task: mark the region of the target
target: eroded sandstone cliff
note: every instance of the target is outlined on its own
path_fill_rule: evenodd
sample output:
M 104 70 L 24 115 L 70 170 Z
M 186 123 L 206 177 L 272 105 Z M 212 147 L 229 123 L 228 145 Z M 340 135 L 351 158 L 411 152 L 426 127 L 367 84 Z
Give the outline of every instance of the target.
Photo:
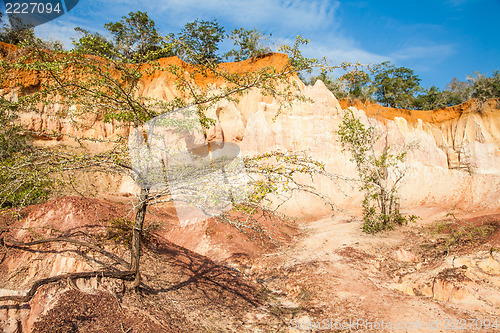
M 407 176 L 401 187 L 403 206 L 434 205 L 451 208 L 458 206 L 464 209 L 484 207 L 497 208 L 500 203 L 498 192 L 500 185 L 500 101 L 490 100 L 482 103 L 472 100 L 450 108 L 428 111 L 401 110 L 383 107 L 376 104 L 355 104 L 351 107 L 358 117 L 387 132 L 389 145 L 412 145 L 407 162 Z M 262 96 L 258 89 L 252 89 L 237 101 L 222 101 L 207 112 L 207 116 L 216 120 L 216 124 L 208 131 L 208 139 L 238 143 L 243 154 L 250 155 L 276 150 L 303 151 L 326 163 L 328 171 L 345 176 L 355 176 L 356 172 L 347 155 L 341 151 L 335 132 L 347 105 L 339 102 L 320 80 L 312 86 L 306 86 L 296 77 L 291 77 L 299 86 L 304 96 L 313 102 L 296 102 L 288 109 L 284 109 L 275 120 L 279 107 L 277 101 L 268 96 Z M 19 118 L 23 126 L 34 131 L 48 130 L 68 135 L 57 138 L 40 137 L 37 143 L 45 146 L 56 145 L 69 140 L 71 136 L 88 136 L 98 139 L 111 139 L 128 134 L 128 128 L 116 122 L 105 123 L 96 114 L 87 119 L 87 128 L 77 127 L 68 119 L 55 116 L 60 107 L 55 104 L 41 107 L 40 112 L 22 113 Z M 169 100 L 178 95 L 171 74 L 158 71 L 143 78 L 139 93 L 147 97 Z M 352 208 L 360 202 L 360 195 L 352 185 L 334 184 L 326 180 L 318 180 L 317 186 L 342 208 Z M 259 59 L 222 65 L 229 73 L 242 72 L 268 66 L 281 67 L 287 62 L 286 55 L 271 54 Z M 309 215 L 310 211 L 323 212 L 326 207 L 309 197 L 299 197 L 284 208 L 293 215 Z M 16 98 L 17 94 L 30 92 L 39 87 L 40 80 L 35 72 L 24 77 L 21 88 L 10 91 L 10 98 Z M 159 60 L 162 65 L 174 64 L 182 68 L 188 78 L 193 68 L 174 57 Z M 191 79 L 198 85 L 210 85 L 221 87 L 222 82 L 198 75 Z M 136 190 L 130 179 L 123 179 L 121 186 L 115 186 L 115 191 L 132 192 Z M 105 144 L 97 144 L 96 150 L 105 149 Z

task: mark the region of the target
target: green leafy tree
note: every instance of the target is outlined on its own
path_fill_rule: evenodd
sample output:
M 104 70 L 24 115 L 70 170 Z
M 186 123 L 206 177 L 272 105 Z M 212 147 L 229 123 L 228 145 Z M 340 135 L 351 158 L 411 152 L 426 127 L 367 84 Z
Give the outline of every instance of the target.
M 397 224 L 406 223 L 406 218 L 399 213 L 399 197 L 397 193 L 399 183 L 405 175 L 406 170 L 402 165 L 408 149 L 404 147 L 398 152 L 387 144 L 387 136 L 376 132 L 375 127 L 363 124 L 360 120 L 355 117 L 352 110 L 347 109 L 337 131 L 343 151 L 350 152 L 351 160 L 355 163 L 360 181 L 360 189 L 364 193 L 363 208 L 363 231 L 373 233 L 392 228 Z M 385 146 L 380 153 L 376 152 L 375 146 L 380 140 L 385 141 Z
M 25 157 L 31 155 L 34 149 L 20 126 L 16 124 L 17 118 L 15 103 L 11 103 L 8 99 L 0 96 L 0 202 L 0 208 L 10 207 L 14 207 L 23 203 L 30 204 L 35 203 L 44 199 L 48 193 L 48 189 L 36 182 L 36 172 L 30 173 L 31 167 Z M 22 166 L 26 163 L 26 167 Z
M 430 110 L 447 107 L 459 104 L 469 99 L 473 98 L 474 88 L 472 81 L 460 81 L 455 77 L 447 86 L 445 90 L 441 91 L 436 86 L 432 86 L 428 89 L 422 89 L 422 93 L 416 97 L 413 103 L 413 107 L 417 109 Z M 484 87 L 488 87 L 487 83 Z
M 232 59 L 237 62 L 255 57 L 260 55 L 265 54 L 270 52 L 270 48 L 262 45 L 263 37 L 264 35 L 259 31 L 254 29 L 250 30 L 247 30 L 243 28 L 238 29 L 234 29 L 228 37 L 233 41 L 235 48 L 227 52 L 224 56 L 225 59 Z
M 448 93 L 450 101 L 450 105 L 454 105 L 459 104 L 471 98 L 472 98 L 472 94 L 473 90 L 472 85 L 470 81 L 460 81 L 455 77 L 447 86 L 445 90 Z
M 448 106 L 447 92 L 441 91 L 436 86 L 432 86 L 428 89 L 422 91 L 424 92 L 416 97 L 413 103 L 413 108 L 417 109 L 426 110 L 431 110 Z
M 387 106 L 399 108 L 411 108 L 416 95 L 421 89 L 419 84 L 420 80 L 417 75 L 414 74 L 413 70 L 403 67 L 396 67 L 388 62 L 384 62 L 375 66 L 374 69 L 375 74 L 372 85 L 376 100 L 382 104 Z
M 130 12 L 127 16 L 123 16 L 119 22 L 113 22 L 107 23 L 103 26 L 113 35 L 113 43 L 116 50 L 126 58 L 136 61 L 142 61 L 147 60 L 146 55 L 151 56 L 156 53 L 151 52 L 161 50 L 163 39 L 158 33 L 155 22 L 150 18 L 146 12 L 136 11 L 138 12 Z M 94 37 L 99 37 L 94 34 Z
M 10 44 L 17 45 L 21 43 L 26 40 L 32 40 L 35 38 L 34 29 L 33 27 L 24 26 L 20 26 L 14 27 L 9 24 L 7 25 L 2 19 L 2 14 L 0 11 L 0 41 L 6 43 Z
M 476 76 L 469 79 L 472 83 L 472 88 L 473 90 L 472 97 L 483 101 L 490 98 L 500 98 L 500 73 L 498 70 L 493 73 L 493 76 L 488 77 L 480 73 L 476 73 Z
M 26 43 L 36 43 L 43 46 L 45 49 L 52 50 L 60 50 L 64 49 L 64 48 L 61 42 L 56 40 L 43 40 L 37 37 L 34 32 L 34 28 L 32 26 L 24 24 L 20 18 L 14 17 L 12 18 L 10 23 L 8 24 L 3 21 L 2 13 L 0 11 L 0 42 L 2 42 L 14 45 L 20 45 Z
M 371 93 L 369 87 L 371 80 L 369 74 L 359 69 L 356 69 L 343 75 L 339 79 L 339 81 L 344 82 L 346 87 L 348 98 L 356 98 L 360 99 L 365 100 L 369 99 Z
M 100 34 L 95 32 L 94 33 L 80 27 L 76 27 L 75 31 L 82 35 L 78 40 L 74 41 L 73 42 L 75 50 L 82 53 L 86 54 L 103 56 L 109 58 L 115 56 L 116 52 L 113 43 Z
M 346 98 L 367 100 L 371 98 L 371 89 L 370 85 L 371 81 L 369 74 L 364 71 L 359 69 L 357 65 L 352 69 L 343 75 L 337 78 L 333 78 L 325 72 L 320 73 L 318 76 L 312 76 L 309 80 L 309 84 L 313 85 L 317 80 L 321 80 L 330 91 L 334 94 L 336 98 Z M 347 71 L 350 66 L 345 66 L 343 69 Z
M 219 47 L 219 43 L 223 41 L 225 36 L 225 30 L 215 19 L 211 21 L 199 21 L 197 18 L 195 21 L 187 23 L 177 37 L 182 42 L 179 46 L 179 53 L 182 59 L 188 62 L 196 64 L 220 62 L 221 58 L 218 54 Z
M 18 212 L 17 208 L 32 204 L 43 202 L 47 199 L 56 181 L 50 176 L 56 169 L 61 171 L 51 163 L 57 163 L 58 158 L 47 150 L 32 146 L 25 133 L 16 126 L 11 125 L 12 119 L 5 123 L 5 118 L 1 117 L 0 124 L 2 128 L 0 131 L 0 143 L 3 147 L 0 152 L 0 208 L 11 208 Z

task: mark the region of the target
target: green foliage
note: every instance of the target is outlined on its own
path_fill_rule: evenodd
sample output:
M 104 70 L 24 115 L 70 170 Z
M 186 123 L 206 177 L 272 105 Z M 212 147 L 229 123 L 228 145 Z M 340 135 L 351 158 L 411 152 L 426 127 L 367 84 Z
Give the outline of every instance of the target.
M 431 227 L 431 231 L 436 234 L 444 235 L 441 244 L 448 251 L 452 250 L 452 249 L 469 243 L 478 242 L 483 242 L 487 237 L 495 232 L 497 227 L 492 224 L 483 224 L 477 226 L 468 222 L 457 220 L 456 218 L 451 221 L 443 221 L 436 224 Z
M 349 98 L 357 98 L 362 100 L 366 100 L 370 98 L 371 90 L 370 85 L 371 81 L 369 74 L 364 71 L 356 69 L 343 75 L 339 79 L 339 81 L 344 82 L 347 89 L 346 88 Z
M 98 239 L 102 241 L 111 241 L 116 244 L 122 244 L 128 247 L 132 244 L 132 230 L 135 222 L 124 217 L 120 218 L 113 218 L 108 221 L 109 225 L 105 233 L 98 236 Z M 142 241 L 146 244 L 148 244 L 154 232 L 161 227 L 157 224 L 152 224 L 147 227 L 145 227 L 142 233 Z
M 263 36 L 262 32 L 254 29 L 250 30 L 247 30 L 243 28 L 238 29 L 234 29 L 228 37 L 232 40 L 236 48 L 229 51 L 224 55 L 224 59 L 231 59 L 236 62 L 252 58 L 270 52 L 270 48 L 262 45 Z
M 449 105 L 454 105 L 459 104 L 467 100 L 472 98 L 472 94 L 473 90 L 472 85 L 470 81 L 459 81 L 456 77 L 446 86 L 445 92 L 450 96 L 449 99 L 450 100 Z
M 344 82 L 341 82 L 340 80 L 332 78 L 326 71 L 322 71 L 319 75 L 310 77 L 308 81 L 303 78 L 301 78 L 303 82 L 307 83 L 310 85 L 314 85 L 317 80 L 321 80 L 329 90 L 333 93 L 336 98 L 344 98 L 349 96 Z
M 451 101 L 450 100 L 451 97 L 448 91 L 440 91 L 438 87 L 433 86 L 427 90 L 423 89 L 423 93 L 419 95 L 414 99 L 413 104 L 413 108 L 417 109 L 426 110 L 431 110 L 435 109 L 442 108 L 449 106 Z
M 109 222 L 110 226 L 107 230 L 105 234 L 100 237 L 103 240 L 110 240 L 118 244 L 123 244 L 129 247 L 132 243 L 132 230 L 134 222 L 128 219 L 121 217 L 123 218 L 118 218 L 110 219 Z
M 0 95 L 0 208 L 11 207 L 17 207 L 37 203 L 45 200 L 50 192 L 53 181 L 48 175 L 48 171 L 46 167 L 40 163 L 43 159 L 44 151 L 31 145 L 28 134 L 17 124 L 18 119 L 17 115 L 19 104 L 15 102 L 11 102 L 8 98 Z M 0 77 L 0 87 L 7 80 L 7 76 Z M 3 68 L 11 69 L 11 66 L 2 61 Z
M 366 66 L 366 70 L 362 70 L 363 66 L 357 65 L 350 71 L 335 79 L 324 73 L 310 79 L 309 83 L 314 84 L 316 80 L 321 79 L 325 84 L 334 94 L 338 98 L 344 98 L 376 101 L 387 106 L 411 108 L 414 106 L 415 94 L 423 89 L 419 85 L 420 80 L 410 69 L 402 67 L 396 67 L 388 62 L 375 65 L 373 68 Z
M 437 87 L 433 86 L 427 90 L 423 90 L 423 93 L 416 97 L 413 103 L 413 107 L 417 109 L 430 110 L 446 107 L 459 104 L 471 98 L 476 98 L 482 101 L 491 98 L 500 98 L 500 72 L 495 71 L 492 77 L 488 77 L 480 73 L 476 73 L 474 77 L 469 77 L 467 81 L 460 81 L 455 78 L 450 82 L 444 91 L 440 91 Z
M 50 174 L 44 166 L 40 165 L 42 158 L 37 153 L 34 148 L 26 148 L 16 152 L 12 149 L 7 152 L 3 151 L 3 157 L 0 163 L 0 207 L 22 207 L 26 205 L 38 203 L 45 201 L 50 193 L 54 180 L 49 177 Z
M 209 21 L 199 21 L 197 18 L 195 21 L 187 23 L 182 30 L 178 37 L 181 43 L 179 49 L 179 54 L 182 59 L 190 63 L 199 64 L 210 62 L 220 62 L 220 58 L 217 53 L 219 43 L 223 41 L 225 29 L 221 26 L 219 24 L 216 19 Z
M 78 40 L 74 41 L 75 49 L 82 53 L 102 56 L 113 59 L 121 58 L 133 62 L 142 62 L 177 55 L 186 61 L 195 64 L 220 62 L 221 58 L 218 53 L 219 45 L 225 38 L 225 30 L 215 19 L 211 21 L 201 21 L 197 20 L 187 23 L 179 34 L 170 33 L 162 37 L 158 32 L 154 21 L 144 12 L 131 12 L 120 21 L 107 23 L 104 27 L 112 34 L 112 41 L 108 40 L 100 34 L 77 27 L 75 30 L 82 35 Z M 223 56 L 227 59 L 231 58 L 236 62 L 267 53 L 271 50 L 262 45 L 263 35 L 260 31 L 240 28 L 232 31 L 227 37 L 233 41 L 236 48 L 231 50 Z
M 333 78 L 325 72 L 304 81 L 312 85 L 319 79 L 323 81 L 328 88 L 338 98 L 358 99 L 375 101 L 387 106 L 410 109 L 431 110 L 459 104 L 472 98 L 476 98 L 483 101 L 489 98 L 500 98 L 500 71 L 495 71 L 491 77 L 478 73 L 464 81 L 460 81 L 455 78 L 447 85 L 446 89 L 442 91 L 435 86 L 425 89 L 419 85 L 420 80 L 413 70 L 403 67 L 396 67 L 388 62 L 375 65 L 372 69 L 364 71 L 357 68 L 337 78 Z
M 319 75 L 315 76 L 311 76 L 306 82 L 305 77 L 303 80 L 310 85 L 313 85 L 317 82 L 315 81 L 321 80 L 325 85 L 325 86 L 331 90 L 335 89 L 334 88 L 333 86 L 334 82 L 333 83 L 334 79 L 330 76 L 328 75 L 326 71 L 322 71 Z
M 22 135 L 22 128 L 14 122 L 17 120 L 15 104 L 0 96 L 0 160 L 5 160 L 17 153 L 21 153 L 29 148 L 29 145 L 25 136 Z
M 8 207 L 13 208 L 43 202 L 48 198 L 53 181 L 48 177 L 43 168 L 36 165 L 37 160 L 30 155 L 26 155 L 26 150 L 22 153 L 14 154 L 3 160 L 0 164 L 0 208 Z
M 130 12 L 127 16 L 123 16 L 119 22 L 113 22 L 107 23 L 103 26 L 112 34 L 113 38 L 114 46 L 118 52 L 128 59 L 136 61 L 144 61 L 151 52 L 159 50 L 163 38 L 158 34 L 155 23 L 152 19 L 150 19 L 146 12 L 136 11 L 138 12 Z
M 175 55 L 176 50 L 171 40 L 174 38 L 173 33 L 163 37 L 157 31 L 155 22 L 144 12 L 139 11 L 135 12 L 130 12 L 127 16 L 123 16 L 119 22 L 113 22 L 107 23 L 103 26 L 112 34 L 112 41 L 96 32 L 91 32 L 79 27 L 74 28 L 81 36 L 78 40 L 74 41 L 75 50 L 84 54 L 90 54 L 116 60 L 118 59 L 127 62 L 139 63 L 158 59 L 164 57 L 169 57 Z
M 79 158 L 55 149 L 46 149 L 32 145 L 32 133 L 22 128 L 18 124 L 17 114 L 22 107 L 31 97 L 27 96 L 19 96 L 18 102 L 13 102 L 0 95 L 0 208 L 6 207 L 20 209 L 24 206 L 43 202 L 48 199 L 55 186 L 60 184 L 62 176 Z M 0 62 L 3 68 L 9 68 L 4 62 Z
M 315 175 L 324 175 L 329 176 L 325 169 L 324 164 L 301 154 L 286 153 L 274 151 L 252 157 L 248 157 L 244 159 L 246 173 L 255 175 L 249 183 L 250 188 L 248 202 L 251 204 L 260 204 L 265 200 L 269 199 L 268 194 L 277 195 L 284 193 L 290 193 L 294 191 L 306 190 L 311 193 L 314 193 L 313 188 L 301 184 L 295 177 L 297 174 L 308 175 L 312 178 Z
M 382 231 L 389 230 L 394 230 L 395 226 L 399 226 L 408 224 L 410 222 L 415 222 L 419 217 L 415 215 L 406 216 L 402 214 L 398 211 L 394 211 L 391 215 L 382 214 L 378 213 L 375 207 L 364 202 L 363 201 L 364 214 L 362 220 L 363 224 L 362 228 L 364 232 L 374 234 Z
M 303 55 L 301 48 L 304 44 L 305 45 L 309 44 L 310 40 L 298 35 L 295 40 L 293 45 L 283 45 L 279 48 L 279 52 L 282 52 L 288 55 L 288 61 L 292 67 L 290 72 L 300 72 L 305 69 L 309 71 L 315 67 L 323 67 L 320 60 L 315 58 L 309 58 Z M 343 67 L 343 65 L 335 67 L 337 68 Z
M 374 92 L 377 101 L 387 106 L 399 108 L 411 108 L 416 93 L 420 91 L 419 79 L 417 75 L 414 74 L 413 70 L 403 67 L 396 67 L 388 62 L 384 62 L 374 67 L 375 74 L 372 85 Z
M 77 41 L 73 41 L 75 51 L 87 54 L 99 56 L 103 56 L 109 58 L 114 58 L 116 51 L 112 42 L 109 41 L 103 36 L 98 33 L 93 33 L 77 26 L 74 30 L 82 35 Z
M 492 77 L 487 77 L 483 74 L 477 73 L 475 77 L 469 78 L 472 83 L 473 90 L 472 97 L 477 98 L 482 101 L 483 101 L 489 98 L 500 98 L 500 73 L 498 70 L 494 72 Z
M 0 12 L 0 41 L 6 43 L 17 45 L 27 40 L 31 40 L 35 39 L 34 28 L 29 26 L 24 26 L 21 24 L 14 26 L 10 24 L 6 24 L 3 20 L 3 14 L 4 13 Z
M 387 140 L 385 136 L 385 146 L 380 154 L 376 152 L 374 146 L 384 137 L 376 132 L 374 126 L 367 126 L 354 116 L 353 110 L 347 109 L 344 114 L 342 122 L 337 131 L 343 151 L 348 151 L 351 155 L 351 160 L 355 163 L 360 181 L 360 188 L 364 195 L 364 199 L 362 204 L 364 213 L 363 220 L 363 230 L 372 233 L 388 229 L 392 229 L 394 225 L 406 223 L 406 218 L 399 213 L 399 198 L 397 194 L 398 184 L 404 176 L 406 170 L 401 167 L 407 152 L 407 148 L 403 148 L 399 153 L 392 153 L 392 148 L 387 144 Z
M 13 24 L 6 24 L 3 20 L 2 14 L 0 11 L 0 42 L 16 45 L 21 45 L 27 43 L 33 43 L 35 42 L 43 46 L 43 48 L 50 50 L 62 50 L 63 48 L 62 44 L 58 41 L 50 41 L 38 39 L 35 35 L 33 27 L 28 25 L 23 24 L 19 18 L 14 17 L 10 20 L 13 20 Z

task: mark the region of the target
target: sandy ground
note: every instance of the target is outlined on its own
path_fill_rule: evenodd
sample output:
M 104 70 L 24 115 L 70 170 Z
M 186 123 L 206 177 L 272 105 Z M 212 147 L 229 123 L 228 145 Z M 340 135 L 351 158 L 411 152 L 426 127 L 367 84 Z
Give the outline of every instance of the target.
M 272 255 L 267 256 L 256 264 L 259 277 L 273 289 L 282 291 L 291 302 L 307 309 L 307 313 L 291 320 L 290 327 L 306 329 L 313 323 L 317 323 L 315 331 L 342 331 L 357 330 L 363 332 L 376 331 L 399 332 L 436 332 L 465 331 L 496 332 L 500 329 L 486 329 L 488 325 L 482 325 L 476 319 L 494 321 L 499 315 L 498 304 L 489 304 L 482 307 L 471 294 L 464 298 L 450 296 L 447 301 L 439 301 L 440 296 L 436 290 L 435 297 L 422 295 L 416 296 L 400 291 L 402 277 L 409 274 L 423 274 L 419 279 L 435 281 L 436 268 L 442 271 L 447 267 L 450 257 L 466 257 L 472 253 L 464 253 L 463 248 L 443 256 L 419 251 L 422 244 L 434 238 L 427 230 L 432 221 L 446 219 L 446 214 L 433 207 L 416 211 L 423 218 L 419 222 L 374 236 L 362 232 L 360 221 L 341 217 L 321 219 L 304 225 L 302 238 L 294 244 Z M 473 248 L 473 253 L 487 256 L 488 242 Z M 488 288 L 498 291 L 500 284 L 489 283 Z M 463 218 L 482 214 L 478 213 L 462 214 Z M 350 328 L 342 330 L 341 323 Z M 481 329 L 473 329 L 476 322 Z M 479 289 L 486 286 L 479 284 Z
M 171 211 L 158 208 L 149 212 L 146 226 L 156 223 L 164 225 L 152 234 L 145 247 L 142 264 L 145 289 L 139 293 L 124 289 L 125 284 L 97 278 L 72 284 L 65 282 L 42 288 L 31 302 L 25 305 L 8 304 L 0 306 L 0 325 L 5 332 L 14 332 L 17 327 L 34 327 L 36 332 L 157 332 L 350 332 L 499 332 L 498 328 L 487 328 L 500 316 L 500 232 L 498 211 L 466 212 L 447 212 L 431 207 L 408 212 L 422 217 L 417 222 L 375 235 L 363 234 L 360 219 L 341 215 L 284 226 L 265 221 L 284 240 L 280 246 L 262 246 L 225 225 L 216 225 L 212 222 L 186 228 L 177 226 Z M 66 197 L 29 209 L 18 223 L 53 236 L 59 232 L 84 230 L 89 235 L 98 232 L 104 248 L 127 259 L 126 244 L 115 244 L 101 237 L 109 228 L 109 221 L 122 216 L 130 210 L 125 202 Z M 30 251 L 12 248 L 5 252 L 0 265 L 5 274 L 0 277 L 1 289 L 26 289 L 35 279 L 70 271 L 98 268 L 97 255 L 59 244 Z M 438 233 L 432 228 L 443 221 L 455 225 L 493 225 L 490 233 L 469 239 L 465 236 L 450 244 L 450 231 Z M 12 234 L 27 241 L 35 236 L 17 228 Z M 59 231 L 50 230 L 50 225 L 59 225 Z M 38 315 L 35 325 L 30 313 Z

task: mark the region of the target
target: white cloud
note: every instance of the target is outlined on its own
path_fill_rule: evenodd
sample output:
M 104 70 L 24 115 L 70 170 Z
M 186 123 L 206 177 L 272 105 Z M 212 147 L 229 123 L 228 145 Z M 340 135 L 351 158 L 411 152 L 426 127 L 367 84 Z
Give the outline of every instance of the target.
M 378 63 L 389 60 L 393 60 L 390 57 L 370 52 L 351 44 L 348 40 L 337 39 L 326 43 L 316 41 L 312 42 L 304 48 L 304 55 L 311 57 L 325 57 L 334 63 L 332 64 L 339 64 L 343 62 L 359 63 L 363 64 Z
M 404 60 L 424 58 L 429 58 L 439 60 L 441 60 L 450 56 L 455 53 L 455 47 L 451 44 L 447 44 L 443 45 L 421 45 L 407 46 L 403 48 L 391 53 L 390 56 L 396 60 Z
M 51 40 L 56 41 L 60 41 L 63 43 L 64 47 L 68 49 L 72 48 L 72 43 L 71 38 L 76 36 L 74 29 L 77 25 L 69 21 L 62 20 L 58 21 L 54 21 L 43 24 L 35 28 L 35 34 L 39 37 L 43 39 Z
M 311 1 L 303 0 L 256 0 L 252 1 L 216 0 L 171 0 L 156 3 L 152 6 L 156 13 L 160 12 L 168 18 L 182 24 L 195 18 L 217 18 L 248 27 L 271 28 L 278 30 L 317 31 L 315 30 L 332 28 L 335 24 L 334 15 L 338 5 L 338 1 L 315 0 Z
M 78 26 L 91 30 L 103 32 L 103 24 L 112 21 L 117 21 L 130 12 L 139 10 L 148 12 L 149 16 L 155 21 L 161 32 L 166 33 L 173 31 L 179 31 L 184 24 L 197 18 L 207 20 L 215 18 L 229 29 L 236 27 L 257 28 L 276 37 L 293 37 L 298 34 L 310 37 L 319 32 L 329 33 L 338 29 L 338 22 L 335 17 L 336 11 L 339 5 L 339 1 L 317 0 L 256 0 L 252 1 L 218 0 L 173 0 L 154 2 L 140 2 L 129 0 L 115 0 L 105 1 L 99 0 L 88 3 L 82 1 L 69 13 L 53 21 L 38 27 L 36 31 L 40 36 L 62 40 L 66 46 L 71 46 L 71 37 L 75 37 L 73 27 Z

